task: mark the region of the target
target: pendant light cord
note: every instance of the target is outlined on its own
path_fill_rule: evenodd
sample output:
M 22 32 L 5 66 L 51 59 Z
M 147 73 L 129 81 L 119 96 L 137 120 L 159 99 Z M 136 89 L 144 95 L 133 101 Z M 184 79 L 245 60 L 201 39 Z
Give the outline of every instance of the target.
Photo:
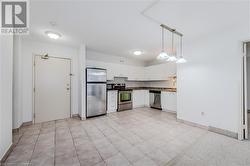
M 183 40 L 181 35 L 180 42 L 181 55 L 180 57 L 182 58 L 183 56 Z
M 162 26 L 162 53 L 164 50 L 164 28 Z
M 172 31 L 172 55 L 174 55 L 174 33 Z

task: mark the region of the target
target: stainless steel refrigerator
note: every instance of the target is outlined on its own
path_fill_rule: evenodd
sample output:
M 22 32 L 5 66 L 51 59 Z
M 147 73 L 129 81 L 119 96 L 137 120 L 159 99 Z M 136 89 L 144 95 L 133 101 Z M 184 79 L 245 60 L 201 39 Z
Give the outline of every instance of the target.
M 106 69 L 96 68 L 86 68 L 86 94 L 87 92 L 86 98 L 87 102 L 86 103 L 86 117 L 88 118 L 106 114 L 107 113 L 106 102 L 106 88 L 107 78 Z

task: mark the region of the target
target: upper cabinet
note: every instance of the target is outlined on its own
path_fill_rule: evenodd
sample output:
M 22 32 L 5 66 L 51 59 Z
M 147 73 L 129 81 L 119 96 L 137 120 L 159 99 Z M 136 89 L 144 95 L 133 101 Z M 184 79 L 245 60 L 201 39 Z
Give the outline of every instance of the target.
M 116 77 L 126 77 L 129 79 L 127 80 L 136 81 L 150 81 L 169 80 L 172 76 L 176 75 L 176 64 L 174 63 L 169 63 L 154 65 L 145 67 L 141 66 L 136 66 L 120 64 L 110 63 L 105 62 L 88 60 L 87 62 L 87 66 L 90 67 L 96 67 L 103 68 L 107 69 L 107 79 L 109 80 L 113 80 L 115 76 Z
M 176 75 L 176 64 L 174 63 L 165 63 L 163 64 L 154 65 L 146 67 L 145 68 L 145 73 L 144 78 L 145 76 L 145 80 L 153 81 L 162 80 L 169 80 L 172 76 Z

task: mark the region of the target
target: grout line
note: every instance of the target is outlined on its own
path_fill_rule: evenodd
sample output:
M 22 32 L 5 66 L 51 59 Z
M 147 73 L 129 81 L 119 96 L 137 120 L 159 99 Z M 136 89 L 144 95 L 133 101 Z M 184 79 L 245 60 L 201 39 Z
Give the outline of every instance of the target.
M 105 160 L 104 160 L 96 146 L 94 144 L 94 147 L 98 153 L 104 163 L 106 164 Z M 84 131 L 89 139 L 89 141 L 90 139 L 93 144 L 93 141 L 91 137 L 90 137 L 88 133 L 84 127 L 82 127 Z M 98 164 L 97 162 L 96 164 Z M 95 124 L 94 123 L 94 125 L 95 125 Z M 98 130 L 99 130 L 99 129 L 98 128 Z
M 98 126 L 96 126 L 95 122 L 94 124 L 96 127 L 107 139 L 114 147 L 118 152 L 122 154 L 124 158 L 126 158 L 127 161 L 132 165 L 133 165 L 133 163 L 129 161 L 127 157 L 125 156 L 124 155 L 113 143 L 102 131 L 102 130 L 99 129 Z M 118 135 L 121 135 L 116 131 L 118 130 L 116 130 L 108 124 L 109 127 L 113 129 L 113 130 L 117 132 Z M 109 157 L 106 159 L 106 160 L 114 156 L 116 155 L 114 155 Z M 131 143 L 126 140 L 127 142 L 133 146 Z M 110 120 L 114 122 L 113 118 L 112 120 L 111 118 Z M 115 123 L 117 124 L 116 121 Z M 105 160 L 104 162 L 106 163 Z
M 33 156 L 36 145 L 41 132 L 41 128 L 40 126 L 39 131 L 35 144 L 33 149 L 32 154 L 29 161 L 29 166 L 31 164 L 32 156 Z M 41 123 L 41 125 L 42 125 L 42 124 Z
M 175 165 L 177 161 L 186 154 L 187 151 L 191 149 L 191 147 L 192 147 L 200 142 L 202 137 L 204 137 L 208 132 L 208 131 L 206 132 L 197 138 L 196 141 L 195 141 L 188 146 L 184 149 L 183 149 L 181 153 L 178 154 L 168 162 L 164 165 L 167 166 L 174 166 L 174 163 Z
M 79 158 L 79 156 L 77 152 L 76 145 L 75 147 L 75 143 L 72 133 L 70 126 L 69 128 L 68 119 L 67 121 L 67 125 L 69 129 L 73 143 L 76 154 L 79 164 L 81 165 Z
M 122 153 L 118 150 L 120 149 L 117 149 L 117 146 L 116 148 L 110 139 L 108 139 L 108 138 L 96 125 L 94 122 L 95 127 L 102 133 L 109 143 L 111 143 L 113 147 L 117 150 L 118 153 Z M 104 160 L 103 158 L 102 158 L 106 165 L 106 161 L 105 160 L 106 160 L 116 155 L 117 154 L 113 155 L 109 157 Z M 97 148 L 98 153 L 100 154 L 98 150 Z M 100 156 L 102 157 L 101 154 Z M 112 127 L 111 126 L 111 128 L 112 128 Z

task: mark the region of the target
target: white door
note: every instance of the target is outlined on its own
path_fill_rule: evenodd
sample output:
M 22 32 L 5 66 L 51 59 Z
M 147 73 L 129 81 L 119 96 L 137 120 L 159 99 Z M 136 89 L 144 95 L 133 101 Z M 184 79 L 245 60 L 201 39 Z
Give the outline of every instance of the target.
M 47 59 L 42 59 L 41 56 L 35 56 L 34 71 L 34 106 L 35 112 L 34 110 L 35 123 L 37 123 L 54 120 L 59 119 L 70 118 L 70 102 L 71 86 L 70 75 L 71 61 L 68 59 L 50 57 Z

